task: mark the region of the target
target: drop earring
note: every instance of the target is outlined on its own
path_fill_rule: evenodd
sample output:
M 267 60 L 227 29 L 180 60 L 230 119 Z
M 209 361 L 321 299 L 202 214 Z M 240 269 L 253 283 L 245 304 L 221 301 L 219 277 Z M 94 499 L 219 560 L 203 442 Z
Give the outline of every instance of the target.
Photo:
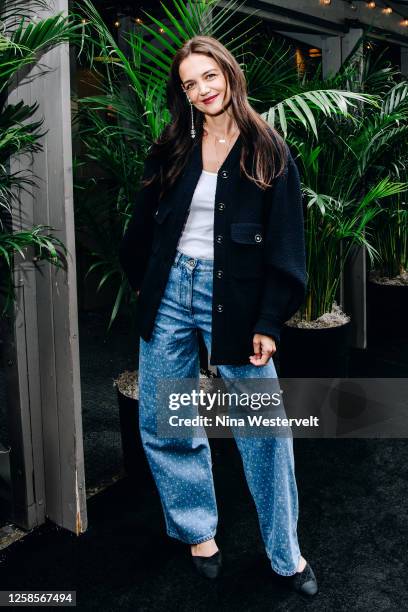
M 194 123 L 193 106 L 191 101 L 187 94 L 186 95 L 190 105 L 191 115 L 191 131 L 190 129 L 191 137 L 193 140 L 196 136 L 196 132 Z

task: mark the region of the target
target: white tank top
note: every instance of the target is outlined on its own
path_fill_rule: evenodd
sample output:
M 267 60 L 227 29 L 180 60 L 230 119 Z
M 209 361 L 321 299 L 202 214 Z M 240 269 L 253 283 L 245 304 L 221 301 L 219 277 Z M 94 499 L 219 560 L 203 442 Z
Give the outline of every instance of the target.
M 202 259 L 214 259 L 213 229 L 215 196 L 217 179 L 217 173 L 213 173 L 204 170 L 203 169 L 192 198 L 189 214 L 178 244 L 177 249 L 187 256 Z

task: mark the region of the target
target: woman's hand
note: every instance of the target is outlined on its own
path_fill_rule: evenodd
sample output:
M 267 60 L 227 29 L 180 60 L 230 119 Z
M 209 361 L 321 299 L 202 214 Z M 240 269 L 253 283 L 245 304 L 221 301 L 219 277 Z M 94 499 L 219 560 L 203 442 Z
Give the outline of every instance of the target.
M 260 334 L 255 334 L 253 339 L 254 355 L 249 356 L 249 359 L 253 365 L 260 366 L 265 365 L 276 351 L 276 347 L 275 340 L 271 336 Z

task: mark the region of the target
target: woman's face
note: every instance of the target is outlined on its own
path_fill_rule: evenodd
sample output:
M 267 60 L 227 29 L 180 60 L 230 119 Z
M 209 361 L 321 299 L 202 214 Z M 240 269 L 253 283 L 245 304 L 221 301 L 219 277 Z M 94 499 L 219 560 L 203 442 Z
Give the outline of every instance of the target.
M 203 54 L 193 53 L 183 60 L 179 66 L 179 75 L 182 82 L 183 89 L 195 107 L 202 112 L 209 115 L 216 115 L 223 111 L 230 99 L 230 91 L 226 80 L 219 66 L 214 59 Z

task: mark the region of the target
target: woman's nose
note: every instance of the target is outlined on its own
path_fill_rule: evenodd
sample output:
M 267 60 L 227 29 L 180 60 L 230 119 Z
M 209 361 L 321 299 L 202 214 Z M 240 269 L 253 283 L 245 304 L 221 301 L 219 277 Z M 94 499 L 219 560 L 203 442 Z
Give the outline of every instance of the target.
M 209 91 L 209 90 L 208 86 L 204 83 L 203 84 L 199 85 L 201 84 L 198 85 L 199 93 L 201 96 L 208 95 Z

